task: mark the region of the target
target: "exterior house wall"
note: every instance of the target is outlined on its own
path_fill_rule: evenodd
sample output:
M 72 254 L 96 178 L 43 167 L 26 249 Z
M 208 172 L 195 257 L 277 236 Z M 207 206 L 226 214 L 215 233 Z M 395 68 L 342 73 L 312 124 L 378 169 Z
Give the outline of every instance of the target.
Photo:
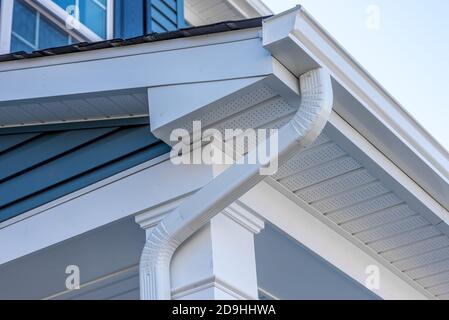
M 0 53 L 6 53 L 12 51 L 24 51 L 28 52 L 80 42 L 117 38 L 129 38 L 151 33 L 172 31 L 184 27 L 184 0 L 137 0 L 133 1 L 115 0 L 106 0 L 99 2 L 83 2 L 84 7 L 75 7 L 75 0 L 41 0 L 37 1 L 25 0 L 4 0 L 0 8 L 2 19 L 0 35 Z M 76 24 L 71 16 L 78 16 L 81 22 Z M 33 28 L 35 24 L 39 28 Z
M 80 237 L 74 238 L 59 244 L 0 267 L 0 299 L 139 299 L 138 266 L 141 249 L 145 240 L 144 231 L 130 218 L 91 231 Z M 271 225 L 267 224 L 263 230 L 255 237 L 255 246 L 259 292 L 262 299 L 270 298 L 291 299 L 341 299 L 370 300 L 379 298 L 368 290 L 298 242 L 294 241 Z M 82 290 L 68 291 L 65 286 L 66 275 L 65 270 L 68 265 L 75 265 L 79 267 Z M 180 268 L 187 268 L 181 264 Z M 184 279 L 191 279 L 192 275 Z
M 280 299 L 294 299 L 309 300 L 313 299 L 324 300 L 330 299 L 343 300 L 377 300 L 379 297 L 345 274 L 303 245 L 290 238 L 271 225 L 266 224 L 265 229 L 255 236 L 256 261 L 257 265 L 258 282 L 261 293 L 266 292 Z
M 145 241 L 145 233 L 133 220 L 128 218 L 92 231 L 41 251 L 10 263 L 0 265 L 0 300 L 8 299 L 135 299 L 139 297 L 138 265 L 142 246 Z M 67 277 L 66 270 L 67 266 L 77 266 L 80 272 L 80 284 L 84 290 L 68 290 L 65 283 Z M 96 214 L 93 209 L 92 214 Z

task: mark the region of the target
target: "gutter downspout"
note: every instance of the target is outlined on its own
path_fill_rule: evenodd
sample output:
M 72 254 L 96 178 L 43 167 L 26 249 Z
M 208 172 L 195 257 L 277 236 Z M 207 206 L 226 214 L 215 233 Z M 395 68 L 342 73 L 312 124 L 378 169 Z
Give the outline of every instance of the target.
M 278 154 L 270 158 L 266 163 L 250 164 L 246 161 L 241 164 L 234 164 L 189 198 L 162 220 L 152 231 L 147 240 L 142 253 L 140 263 L 140 287 L 142 300 L 171 300 L 170 264 L 173 254 L 180 245 L 215 216 L 266 177 L 259 174 L 259 170 L 275 160 L 281 165 L 291 158 L 295 153 L 311 144 L 320 134 L 328 120 L 332 109 L 333 95 L 330 75 L 322 67 L 308 72 L 300 76 L 301 103 L 297 112 L 290 122 L 283 126 L 279 131 L 278 139 L 279 143 Z M 245 161 L 252 155 L 247 155 Z M 257 152 L 257 147 L 256 149 L 250 152 Z

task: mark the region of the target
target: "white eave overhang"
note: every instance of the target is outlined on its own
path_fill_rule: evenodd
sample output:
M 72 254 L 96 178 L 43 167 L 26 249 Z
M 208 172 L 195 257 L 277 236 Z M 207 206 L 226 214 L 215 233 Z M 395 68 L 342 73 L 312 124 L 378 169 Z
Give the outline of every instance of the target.
M 449 154 L 428 132 L 419 125 L 392 96 L 325 31 L 301 6 L 264 21 L 264 25 L 271 25 L 264 29 L 263 40 L 266 48 L 289 70 L 297 76 L 302 73 L 318 66 L 325 67 L 331 74 L 334 80 L 334 92 L 335 96 L 334 111 L 374 145 L 426 191 L 447 210 L 449 209 Z M 442 217 L 448 223 L 449 217 Z M 302 61 L 301 65 L 297 63 L 298 59 Z
M 19 127 L 34 125 L 148 116 L 148 110 L 146 92 L 146 88 L 175 84 L 190 83 L 263 76 L 270 74 L 273 57 L 260 46 L 260 28 L 183 38 L 158 42 L 85 52 L 6 62 L 0 63 L 0 128 Z M 236 62 L 238 67 L 228 68 Z
M 186 21 L 192 25 L 196 26 L 201 25 L 230 20 L 237 20 L 241 19 L 272 15 L 274 13 L 260 0 L 185 0 L 185 6 L 184 8 Z

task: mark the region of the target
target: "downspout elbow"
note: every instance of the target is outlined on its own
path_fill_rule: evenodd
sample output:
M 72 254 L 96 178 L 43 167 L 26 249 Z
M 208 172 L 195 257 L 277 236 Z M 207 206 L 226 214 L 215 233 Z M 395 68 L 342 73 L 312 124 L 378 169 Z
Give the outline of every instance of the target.
M 294 117 L 290 120 L 289 124 L 294 128 L 297 133 L 297 139 L 298 146 L 304 148 L 314 142 L 316 138 L 320 135 L 330 116 L 332 110 L 333 100 L 333 92 L 331 79 L 329 73 L 322 68 L 318 68 L 303 74 L 300 78 L 301 104 Z

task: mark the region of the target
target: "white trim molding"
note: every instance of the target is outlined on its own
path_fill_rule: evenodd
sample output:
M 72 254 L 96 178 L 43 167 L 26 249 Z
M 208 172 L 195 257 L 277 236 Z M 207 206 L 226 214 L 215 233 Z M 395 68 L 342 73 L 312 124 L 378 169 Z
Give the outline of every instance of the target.
M 193 283 L 183 286 L 172 289 L 171 293 L 173 300 L 179 300 L 188 298 L 209 290 L 217 289 L 223 292 L 233 299 L 238 300 L 248 300 L 255 299 L 255 296 L 250 296 L 243 292 L 237 288 L 230 285 L 225 281 L 215 275 L 199 280 Z
M 107 39 L 113 39 L 114 37 L 114 0 L 107 0 L 106 17 L 106 24 L 107 36 L 106 34 Z
M 194 194 L 187 194 L 180 197 L 161 204 L 155 207 L 135 215 L 135 221 L 140 227 L 146 231 L 148 236 L 151 230 L 155 227 L 171 212 L 177 208 L 188 198 Z M 241 226 L 254 234 L 258 234 L 264 227 L 264 220 L 258 217 L 256 213 L 245 207 L 242 203 L 237 200 L 222 211 L 223 214 Z
M 22 104 L 29 100 L 41 99 L 40 101 L 68 95 L 98 94 L 102 92 L 117 92 L 166 85 L 232 79 L 266 75 L 271 72 L 273 58 L 261 47 L 257 32 L 245 30 L 241 32 L 220 34 L 215 37 L 203 36 L 144 44 L 137 46 L 128 46 L 34 59 L 0 63 L 0 80 L 3 86 L 0 95 L 0 105 L 11 104 L 18 100 Z M 70 73 L 72 81 L 70 87 L 57 79 Z M 13 82 L 28 86 L 26 92 L 17 90 L 17 86 L 7 85 Z M 121 73 L 122 77 L 111 77 L 111 73 Z M 229 52 L 239 52 L 238 61 L 234 56 Z M 177 70 L 168 74 L 165 70 Z M 221 64 L 217 65 L 217 59 L 222 60 Z M 152 70 L 152 72 L 142 72 L 142 70 Z M 186 65 L 185 60 L 193 61 Z M 236 65 L 229 69 L 228 65 Z M 197 68 L 201 64 L 203 68 Z
M 236 201 L 212 219 L 200 230 L 184 242 L 174 255 L 170 267 L 171 280 L 170 287 L 172 299 L 257 299 L 258 288 L 257 283 L 254 239 L 254 235 L 259 233 L 265 226 L 263 219 L 250 209 Z M 136 215 L 135 220 L 146 232 L 148 238 L 152 236 L 151 231 L 173 211 L 189 197 L 187 196 L 167 202 Z M 237 267 L 240 272 L 235 272 Z
M 145 230 L 148 236 L 152 229 L 165 218 L 168 214 L 174 210 L 184 201 L 192 194 L 186 194 L 178 198 L 172 199 L 170 201 L 162 203 L 156 206 L 145 211 L 135 215 L 135 221 L 141 228 Z
M 222 213 L 230 218 L 241 226 L 249 231 L 254 234 L 258 234 L 264 227 L 264 220 L 258 217 L 256 213 L 252 212 L 247 208 L 244 207 L 241 202 L 237 201 L 225 208 Z

